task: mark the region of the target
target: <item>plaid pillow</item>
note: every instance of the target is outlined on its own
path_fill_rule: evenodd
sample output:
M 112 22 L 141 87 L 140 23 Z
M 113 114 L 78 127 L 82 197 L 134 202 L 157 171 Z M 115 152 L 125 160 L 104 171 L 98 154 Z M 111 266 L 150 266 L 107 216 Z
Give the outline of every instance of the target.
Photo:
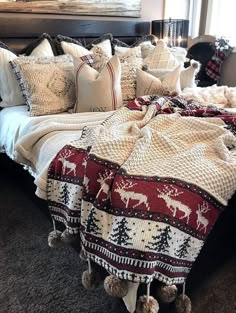
M 80 57 L 83 62 L 84 60 L 84 62 L 92 67 L 94 66 L 94 58 L 92 54 L 87 54 L 89 55 L 85 55 L 81 57 Z

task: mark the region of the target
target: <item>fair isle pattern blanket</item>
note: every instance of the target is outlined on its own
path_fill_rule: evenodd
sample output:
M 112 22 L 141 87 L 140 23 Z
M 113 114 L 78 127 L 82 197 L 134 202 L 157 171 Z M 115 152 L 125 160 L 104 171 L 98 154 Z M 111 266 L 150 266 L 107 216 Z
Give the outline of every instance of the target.
M 170 284 L 184 282 L 206 239 L 215 222 L 236 189 L 236 158 L 235 153 L 236 139 L 233 133 L 236 123 L 236 118 L 214 108 L 203 108 L 195 104 L 190 104 L 177 97 L 165 97 L 159 98 L 143 97 L 129 103 L 128 107 L 122 107 L 100 125 L 95 127 L 85 128 L 80 140 L 71 142 L 60 151 L 50 165 L 48 175 L 48 201 L 52 218 L 64 224 L 70 233 L 80 233 L 82 247 L 89 258 L 117 277 L 135 282 L 149 283 L 154 279 Z

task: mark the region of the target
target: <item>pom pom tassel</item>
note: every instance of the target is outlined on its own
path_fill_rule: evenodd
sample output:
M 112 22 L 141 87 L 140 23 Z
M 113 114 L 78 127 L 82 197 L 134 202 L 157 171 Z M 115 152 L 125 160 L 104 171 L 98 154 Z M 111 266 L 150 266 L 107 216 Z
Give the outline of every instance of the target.
M 150 282 L 147 286 L 147 295 L 141 296 L 138 300 L 136 309 L 136 313 L 158 313 L 159 309 L 159 305 L 157 301 L 154 297 L 150 296 Z
M 124 280 L 121 280 L 113 275 L 110 275 L 106 277 L 104 281 L 104 288 L 108 295 L 115 297 L 122 298 L 126 296 L 128 292 L 128 282 Z
M 143 296 L 141 296 L 138 300 L 136 309 L 136 313 L 158 313 L 159 309 L 159 305 L 156 299 L 151 296 L 149 297 L 149 301 L 147 301 L 147 296 L 145 295 Z
M 184 282 L 183 289 L 183 293 L 176 298 L 175 303 L 175 307 L 176 313 L 191 313 L 192 307 L 190 298 L 185 294 L 185 284 Z
M 66 244 L 69 244 L 76 241 L 78 238 L 78 234 L 72 234 L 67 230 L 69 229 L 66 229 L 62 232 L 61 237 L 61 241 Z
M 98 287 L 101 281 L 101 279 L 100 274 L 91 268 L 91 262 L 89 258 L 88 261 L 88 270 L 84 271 L 82 274 L 82 282 L 83 286 L 87 289 L 94 289 Z
M 54 229 L 53 231 L 49 233 L 48 238 L 48 245 L 53 248 L 56 248 L 61 246 L 62 245 L 61 236 L 62 233 L 60 231 L 56 230 L 55 220 L 53 218 L 53 229 Z
M 157 297 L 161 302 L 166 303 L 170 303 L 174 301 L 176 299 L 178 290 L 176 286 L 177 285 L 169 285 L 160 284 L 162 285 L 158 286 L 157 293 Z

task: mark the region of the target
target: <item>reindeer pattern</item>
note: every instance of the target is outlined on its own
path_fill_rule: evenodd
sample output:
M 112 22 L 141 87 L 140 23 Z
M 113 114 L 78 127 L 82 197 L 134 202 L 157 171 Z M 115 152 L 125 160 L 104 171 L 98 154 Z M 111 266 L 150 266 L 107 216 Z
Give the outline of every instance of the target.
M 184 193 L 182 191 L 178 191 L 176 187 L 170 186 L 165 185 L 162 191 L 161 190 L 157 188 L 158 195 L 157 196 L 158 198 L 162 198 L 165 202 L 168 209 L 172 212 L 174 217 L 176 216 L 177 210 L 178 210 L 184 213 L 185 214 L 181 216 L 180 219 L 186 219 L 186 222 L 189 223 L 189 218 L 192 211 L 188 206 L 184 204 L 180 201 L 175 199 L 175 197 L 180 195 Z
M 137 185 L 137 183 L 133 183 L 130 181 L 125 182 L 122 180 L 120 184 L 118 182 L 116 185 L 117 187 L 113 190 L 116 192 L 120 195 L 121 201 L 125 203 L 127 209 L 128 207 L 130 199 L 131 200 L 139 201 L 132 207 L 134 208 L 142 204 L 144 204 L 149 212 L 150 208 L 148 201 L 148 197 L 145 194 L 137 192 L 130 190 L 133 187 Z
M 97 197 L 102 193 L 103 193 L 107 196 L 102 200 L 108 200 L 106 199 L 110 198 L 110 189 L 111 187 L 109 183 L 108 182 L 115 177 L 113 172 L 104 171 L 106 172 L 102 174 L 99 173 L 99 179 L 98 177 L 97 181 L 100 185 L 100 188 L 98 192 Z
M 207 227 L 209 223 L 208 219 L 207 218 L 203 216 L 203 214 L 209 211 L 210 211 L 210 209 L 207 202 L 204 201 L 202 204 L 203 205 L 198 205 L 198 210 L 196 211 L 197 217 L 197 229 L 202 230 L 206 233 Z M 200 227 L 201 226 L 203 227 Z
M 58 158 L 58 160 L 62 162 L 62 174 L 65 175 L 70 173 L 73 172 L 73 175 L 76 175 L 76 164 L 67 160 L 67 159 L 75 154 L 70 151 L 66 150 L 65 149 L 63 153 L 62 151 Z
M 185 220 L 188 225 L 189 224 L 189 220 L 192 213 L 192 208 L 175 198 L 184 193 L 171 185 L 164 185 L 163 189 L 156 188 L 157 194 L 157 198 L 163 199 L 165 203 L 167 208 L 170 210 L 174 217 L 176 217 L 177 212 L 183 213 L 178 219 Z M 144 205 L 149 212 L 150 206 L 148 199 L 148 195 L 131 189 L 138 184 L 128 180 L 125 182 L 122 178 L 121 183 L 116 183 L 114 190 L 114 192 L 119 194 L 121 200 L 125 205 L 126 208 L 128 208 L 131 200 L 137 203 L 131 206 L 134 208 Z M 114 173 L 106 169 L 102 174 L 100 173 L 97 175 L 99 176 L 97 180 L 100 186 L 97 196 L 98 197 L 101 193 L 105 194 L 104 201 L 110 199 L 111 193 L 111 180 L 114 179 Z M 208 219 L 203 215 L 210 210 L 207 202 L 205 200 L 203 203 L 198 205 L 196 212 L 196 218 L 197 230 L 206 232 L 209 223 Z M 75 176 L 76 172 L 76 164 L 66 160 L 74 154 L 70 151 L 65 150 L 59 155 L 58 160 L 62 162 L 62 172 L 64 176 L 72 172 Z M 89 185 L 90 179 L 84 174 L 84 187 L 87 193 L 89 193 Z M 82 164 L 86 170 L 87 161 L 86 158 Z

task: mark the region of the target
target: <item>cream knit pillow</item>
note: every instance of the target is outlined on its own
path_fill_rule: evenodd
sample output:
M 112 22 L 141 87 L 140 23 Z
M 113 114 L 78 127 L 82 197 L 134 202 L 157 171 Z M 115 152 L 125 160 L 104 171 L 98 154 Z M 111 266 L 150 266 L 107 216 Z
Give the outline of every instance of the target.
M 143 64 L 147 66 L 151 69 L 153 68 L 160 69 L 160 68 L 165 69 L 174 69 L 180 64 L 179 62 L 171 52 L 164 41 L 163 40 L 159 40 L 156 45 L 156 47 L 152 50 L 150 52 L 146 58 L 144 60 Z
M 78 60 L 74 60 L 75 73 L 76 87 L 76 104 L 73 112 L 86 112 L 105 111 L 109 111 L 114 110 L 118 108 L 122 105 L 122 96 L 120 83 L 121 73 L 121 67 L 119 59 L 117 56 L 113 56 L 100 73 L 85 63 Z
M 25 103 L 30 107 L 30 116 L 36 116 L 59 113 L 64 112 L 73 107 L 75 103 L 75 92 L 74 71 L 73 60 L 71 56 L 67 55 L 62 56 L 48 57 L 19 57 L 10 62 L 20 87 Z
M 181 92 L 180 83 L 180 76 L 181 66 L 180 66 L 175 69 L 175 70 L 171 72 L 166 74 L 160 78 L 157 78 L 150 74 L 146 72 L 141 70 L 137 70 L 137 82 L 136 97 L 140 97 L 146 95 L 166 95 L 166 96 L 179 94 Z
M 119 57 L 121 64 L 121 86 L 123 99 L 124 101 L 131 100 L 135 98 L 136 90 L 136 71 L 137 69 L 141 69 L 143 63 L 141 46 L 140 46 L 129 48 L 122 47 L 116 46 L 115 49 L 115 54 Z
M 196 87 L 195 77 L 198 72 L 200 67 L 200 63 L 196 61 L 192 60 L 191 59 L 191 64 L 189 67 L 185 68 L 182 69 L 180 73 L 180 83 L 182 91 L 185 88 L 189 87 L 191 88 Z M 147 73 L 151 74 L 156 77 L 159 78 L 163 77 L 166 74 L 172 72 L 176 70 L 168 69 L 153 69 L 145 68 L 145 71 L 147 71 Z

